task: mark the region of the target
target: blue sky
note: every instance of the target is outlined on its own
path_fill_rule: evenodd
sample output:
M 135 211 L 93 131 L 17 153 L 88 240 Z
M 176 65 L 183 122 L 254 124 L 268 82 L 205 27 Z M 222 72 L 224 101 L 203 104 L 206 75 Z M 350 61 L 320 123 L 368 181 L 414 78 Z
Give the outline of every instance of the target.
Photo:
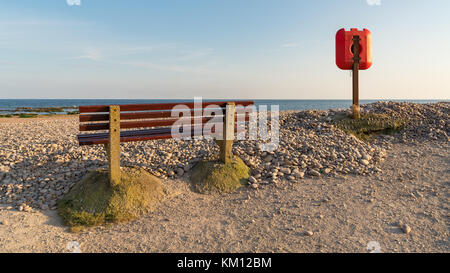
M 444 0 L 269 0 L 153 0 L 146 1 L 104 0 L 81 0 L 81 5 L 69 5 L 66 0 L 29 1 L 23 0 L 0 0 L 0 98 L 192 98 L 197 95 L 207 98 L 304 99 L 351 99 L 351 72 L 339 70 L 334 63 L 334 40 L 336 31 L 343 27 L 369 28 L 373 36 L 373 67 L 360 73 L 360 98 L 365 99 L 450 99 L 450 21 L 448 17 L 450 1 Z

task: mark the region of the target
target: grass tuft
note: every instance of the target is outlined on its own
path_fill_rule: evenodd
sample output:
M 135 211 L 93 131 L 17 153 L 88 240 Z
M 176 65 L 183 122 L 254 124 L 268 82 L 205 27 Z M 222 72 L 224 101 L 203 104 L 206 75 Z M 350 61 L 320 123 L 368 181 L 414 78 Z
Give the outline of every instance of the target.
M 64 198 L 58 201 L 58 211 L 65 224 L 69 226 L 74 233 L 82 230 L 86 227 L 105 225 L 112 223 L 128 221 L 153 210 L 156 204 L 164 200 L 167 193 L 160 181 L 141 168 L 124 168 L 121 173 L 121 181 L 119 185 L 115 186 L 111 186 L 109 182 L 108 174 L 106 170 L 97 170 L 89 172 L 82 180 L 78 182 Z
M 32 118 L 37 117 L 37 114 L 28 114 L 22 113 L 17 116 L 20 118 Z
M 250 170 L 240 158 L 235 157 L 231 163 L 226 164 L 216 161 L 201 161 L 192 169 L 191 182 L 196 190 L 201 193 L 227 193 L 232 192 L 247 184 L 247 181 L 250 175 Z
M 345 114 L 337 115 L 335 119 L 336 126 L 345 132 L 349 133 L 354 135 L 360 139 L 365 140 L 370 140 L 374 135 L 381 134 L 386 134 L 391 135 L 400 132 L 407 124 L 407 120 L 388 116 L 383 114 L 366 113 L 362 113 L 360 119 L 354 119 L 350 116 Z

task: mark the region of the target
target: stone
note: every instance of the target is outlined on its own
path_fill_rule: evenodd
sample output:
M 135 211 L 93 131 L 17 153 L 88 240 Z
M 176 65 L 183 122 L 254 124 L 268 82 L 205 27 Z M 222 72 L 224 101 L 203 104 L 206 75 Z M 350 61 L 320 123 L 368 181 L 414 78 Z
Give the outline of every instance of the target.
M 282 173 L 287 175 L 291 174 L 291 170 L 288 168 L 280 168 L 280 172 L 282 172 Z
M 180 168 L 178 168 L 177 171 L 176 170 L 178 176 L 183 176 L 184 174 L 184 169 Z
M 411 231 L 411 227 L 409 225 L 405 224 L 401 225 L 401 227 L 402 231 L 406 234 L 409 234 Z
M 364 165 L 366 166 L 370 164 L 370 162 L 368 160 L 364 159 L 363 158 L 360 162 Z
M 298 178 L 303 178 L 304 176 L 304 172 L 303 172 L 298 169 L 294 169 L 292 172 L 292 176 L 293 175 Z
M 257 179 L 255 177 L 251 176 L 250 176 L 248 180 L 249 180 L 249 182 L 254 184 L 257 183 Z
M 268 154 L 268 155 L 264 157 L 264 161 L 267 162 L 271 162 L 273 158 L 272 155 Z
M 309 171 L 310 175 L 317 177 L 320 177 L 322 175 L 316 170 L 311 170 Z

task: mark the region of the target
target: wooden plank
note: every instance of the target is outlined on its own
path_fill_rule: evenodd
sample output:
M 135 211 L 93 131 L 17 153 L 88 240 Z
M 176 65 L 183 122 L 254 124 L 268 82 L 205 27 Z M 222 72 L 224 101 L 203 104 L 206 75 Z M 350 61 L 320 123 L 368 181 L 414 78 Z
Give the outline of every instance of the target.
M 161 111 L 145 112 L 121 112 L 120 116 L 121 120 L 145 119 L 162 118 L 168 118 L 172 117 L 172 112 L 169 110 L 165 111 Z M 83 114 L 79 115 L 79 122 L 101 121 L 108 121 L 109 119 L 109 115 L 107 114 Z M 190 115 L 193 116 L 194 114 L 194 110 L 190 110 Z
M 171 116 L 171 111 L 156 111 L 154 112 L 122 112 L 120 115 L 121 120 L 143 119 L 160 118 L 170 118 Z M 109 115 L 107 114 L 81 114 L 83 115 L 79 115 L 79 122 L 100 121 L 105 121 L 109 120 Z M 190 114 L 193 115 L 193 109 Z
M 160 127 L 158 128 L 147 129 L 139 130 L 131 130 L 121 131 L 120 133 L 121 137 L 128 136 L 144 135 L 159 134 L 164 134 L 171 133 L 171 127 Z M 110 133 L 94 133 L 92 134 L 81 134 L 77 135 L 78 140 L 82 141 L 83 140 L 87 139 L 102 138 L 108 138 L 109 134 Z M 222 123 L 215 123 L 217 129 L 215 130 L 219 131 L 222 131 L 221 124 Z M 236 123 L 235 128 L 236 132 L 238 127 Z
M 149 104 L 129 104 L 119 105 L 122 112 L 129 111 L 147 111 L 168 110 L 172 110 L 174 106 L 180 105 L 184 105 L 191 109 L 194 109 L 194 102 L 179 102 L 175 103 L 171 103 Z M 108 105 L 88 105 L 84 106 L 79 106 L 79 113 L 98 113 L 103 112 L 105 113 L 109 111 Z M 227 101 L 218 101 L 208 102 L 202 101 L 202 108 L 211 105 L 217 105 L 223 107 L 226 105 Z M 241 101 L 235 101 L 235 104 L 245 106 L 252 105 L 255 103 L 252 101 L 248 101 L 245 100 Z
M 155 127 L 168 126 L 173 125 L 177 120 L 178 122 L 179 118 L 175 118 L 171 119 L 154 120 L 142 121 L 120 122 L 120 128 L 125 129 L 139 128 L 150 127 Z M 108 129 L 109 125 L 108 123 L 95 123 L 93 124 L 81 124 L 80 127 L 80 131 L 88 131 L 103 130 Z M 201 123 L 205 123 L 212 118 L 203 118 Z M 191 120 L 191 124 L 194 124 L 194 121 L 192 117 Z
M 165 139 L 172 138 L 171 131 L 171 127 L 165 127 L 166 131 L 161 130 L 157 131 L 158 130 L 149 130 L 129 131 L 125 131 L 121 132 L 120 142 L 124 142 L 141 141 L 155 139 Z M 80 146 L 86 145 L 107 144 L 109 141 L 109 137 L 108 133 L 103 133 L 99 134 L 89 134 L 77 135 Z M 191 136 L 195 135 L 194 134 L 194 129 L 191 130 Z M 223 131 L 219 128 L 216 132 L 220 133 Z M 235 132 L 237 132 L 237 126 L 235 126 Z M 131 132 L 130 134 L 126 134 L 127 132 Z
M 172 128 L 168 127 L 162 127 L 160 128 L 149 129 L 141 130 L 137 130 L 121 131 L 120 133 L 121 137 L 124 136 L 142 135 L 149 134 L 150 134 L 170 133 Z M 97 138 L 103 138 L 108 136 L 108 133 L 97 133 L 93 134 L 85 134 L 77 135 L 78 139 Z
M 151 127 L 155 127 L 170 126 L 180 119 L 178 118 L 169 118 L 165 119 L 145 120 L 138 121 L 134 121 L 122 122 L 120 124 L 120 128 L 125 129 L 140 128 Z M 79 131 L 89 131 L 106 130 L 110 127 L 108 123 L 92 123 L 88 124 L 79 124 Z M 202 124 L 206 123 L 214 117 L 203 117 L 201 120 Z M 249 120 L 249 115 L 246 115 L 244 120 L 247 121 Z M 194 125 L 194 117 L 191 117 L 191 124 Z M 235 120 L 236 122 L 239 116 L 235 116 Z M 222 116 L 215 116 L 218 117 L 224 117 Z

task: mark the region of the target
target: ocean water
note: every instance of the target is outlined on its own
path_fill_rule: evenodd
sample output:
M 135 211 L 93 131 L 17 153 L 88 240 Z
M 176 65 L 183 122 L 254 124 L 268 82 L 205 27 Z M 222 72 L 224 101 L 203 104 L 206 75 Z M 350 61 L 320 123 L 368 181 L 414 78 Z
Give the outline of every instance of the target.
M 123 104 L 156 103 L 176 102 L 183 101 L 189 101 L 189 99 L 0 99 L 0 115 L 11 113 L 19 107 L 43 108 L 54 107 L 60 107 L 64 109 L 62 113 L 77 110 L 71 108 L 83 105 L 100 105 Z M 348 108 L 352 105 L 352 100 L 254 100 L 256 105 L 267 105 L 268 107 L 272 105 L 279 105 L 279 110 L 297 110 L 318 109 L 322 110 L 340 108 Z M 424 103 L 429 103 L 442 101 L 444 100 L 390 100 L 393 101 L 405 102 Z M 360 104 L 370 103 L 379 101 L 381 100 L 360 100 Z

